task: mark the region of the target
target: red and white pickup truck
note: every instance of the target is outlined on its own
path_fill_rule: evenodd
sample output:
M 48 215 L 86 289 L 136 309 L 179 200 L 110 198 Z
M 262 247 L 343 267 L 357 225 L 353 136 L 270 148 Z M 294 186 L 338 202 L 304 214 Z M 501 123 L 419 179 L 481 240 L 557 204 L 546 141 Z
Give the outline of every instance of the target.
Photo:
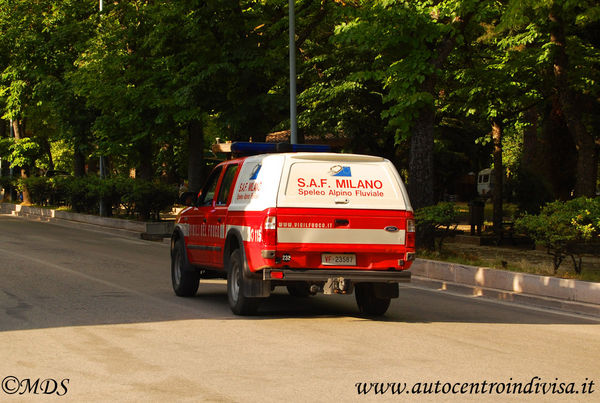
M 227 278 L 228 303 L 234 313 L 240 315 L 255 314 L 261 300 L 269 296 L 275 286 L 286 286 L 291 295 L 306 296 L 320 292 L 327 294 L 355 294 L 359 310 L 366 315 L 383 315 L 388 308 L 391 299 L 399 296 L 398 283 L 411 281 L 409 269 L 415 256 L 415 228 L 412 209 L 402 180 L 391 162 L 381 157 L 308 151 L 303 152 L 266 153 L 224 161 L 215 168 L 201 191 L 178 216 L 171 242 L 171 268 L 173 289 L 178 296 L 195 296 L 201 278 Z M 234 143 L 231 150 L 242 153 L 257 149 L 268 152 L 276 144 L 256 143 Z M 311 150 L 311 146 L 292 146 L 301 150 Z

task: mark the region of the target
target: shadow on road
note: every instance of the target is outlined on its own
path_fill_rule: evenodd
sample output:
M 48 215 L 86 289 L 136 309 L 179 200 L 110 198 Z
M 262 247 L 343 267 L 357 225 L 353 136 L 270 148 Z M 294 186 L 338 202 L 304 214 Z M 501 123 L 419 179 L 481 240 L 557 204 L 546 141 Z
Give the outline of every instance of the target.
M 4 331 L 79 326 L 156 322 L 186 320 L 250 320 L 259 321 L 337 319 L 401 324 L 406 323 L 470 323 L 493 324 L 587 324 L 596 325 L 600 322 L 589 318 L 567 315 L 546 311 L 529 309 L 516 305 L 496 303 L 488 300 L 464 297 L 408 287 L 403 287 L 399 298 L 393 301 L 386 315 L 377 319 L 360 316 L 353 296 L 317 296 L 305 298 L 292 297 L 283 291 L 278 291 L 265 300 L 256 316 L 248 317 L 239 317 L 232 314 L 228 306 L 225 284 L 207 284 L 201 286 L 198 294 L 192 298 L 180 298 L 175 296 L 166 288 L 157 295 L 149 296 L 119 292 L 93 294 L 69 303 L 58 297 L 27 301 L 20 300 L 13 294 L 4 290 L 0 299 L 4 303 L 7 297 L 14 300 L 11 304 L 3 306 L 0 312 L 0 331 Z
M 168 246 L 92 232 L 79 231 L 52 225 L 0 217 L 2 228 L 0 237 L 0 331 L 78 326 L 194 320 L 307 321 L 318 319 L 347 321 L 352 320 L 399 326 L 408 323 L 426 324 L 433 323 L 532 324 L 599 324 L 600 320 L 565 315 L 513 305 L 496 303 L 481 298 L 457 296 L 444 291 L 430 290 L 402 285 L 399 299 L 393 300 L 387 314 L 381 318 L 367 318 L 360 316 L 353 296 L 318 296 L 306 298 L 291 297 L 281 287 L 264 302 L 256 317 L 238 317 L 232 314 L 228 306 L 225 281 L 202 281 L 198 294 L 192 298 L 178 298 L 173 294 L 170 283 Z

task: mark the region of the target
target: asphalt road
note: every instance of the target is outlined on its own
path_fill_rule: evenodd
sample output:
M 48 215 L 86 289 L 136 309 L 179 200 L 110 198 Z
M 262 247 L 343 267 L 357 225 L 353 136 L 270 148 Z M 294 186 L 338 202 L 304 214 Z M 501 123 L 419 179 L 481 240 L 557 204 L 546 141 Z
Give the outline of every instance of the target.
M 44 391 L 69 401 L 191 401 L 236 402 L 259 401 L 433 401 L 462 400 L 600 401 L 600 322 L 591 319 L 450 294 L 444 291 L 404 286 L 383 320 L 372 320 L 359 317 L 353 296 L 320 296 L 303 299 L 290 297 L 281 289 L 264 304 L 260 317 L 238 318 L 229 311 L 224 281 L 203 281 L 197 297 L 186 299 L 175 297 L 171 289 L 168 245 L 8 217 L 0 217 L 0 401 L 32 401 L 43 397 Z M 357 383 L 389 383 L 412 392 L 436 382 L 439 394 L 387 393 L 359 395 Z M 526 393 L 528 384 L 533 393 L 517 394 L 518 382 Z M 493 393 L 476 394 L 477 387 Z

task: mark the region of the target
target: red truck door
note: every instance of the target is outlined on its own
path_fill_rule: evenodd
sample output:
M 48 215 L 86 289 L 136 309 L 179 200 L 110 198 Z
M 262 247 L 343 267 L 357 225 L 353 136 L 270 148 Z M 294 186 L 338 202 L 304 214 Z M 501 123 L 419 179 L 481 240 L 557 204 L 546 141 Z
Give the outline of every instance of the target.
M 239 165 L 236 163 L 226 165 L 215 200 L 214 207 L 209 213 L 207 217 L 207 221 L 209 233 L 207 240 L 209 244 L 208 253 L 210 257 L 210 265 L 217 268 L 223 268 L 223 255 L 224 251 L 227 221 L 226 222 L 229 203 L 230 203 L 234 185 L 237 176 Z
M 222 172 L 222 167 L 218 166 L 211 174 L 202 190 L 195 207 L 187 214 L 190 227 L 189 236 L 187 246 L 190 255 L 192 263 L 202 266 L 210 265 L 212 256 L 210 252 L 211 242 L 208 220 L 214 208 L 214 200 L 217 188 L 218 182 Z

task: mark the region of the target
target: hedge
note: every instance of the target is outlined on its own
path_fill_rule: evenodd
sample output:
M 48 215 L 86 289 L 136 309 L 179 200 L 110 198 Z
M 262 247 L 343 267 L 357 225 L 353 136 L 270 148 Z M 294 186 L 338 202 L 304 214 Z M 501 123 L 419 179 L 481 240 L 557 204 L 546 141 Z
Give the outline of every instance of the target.
M 126 216 L 136 216 L 141 219 L 146 220 L 151 219 L 160 220 L 160 212 L 170 210 L 178 198 L 178 187 L 158 182 L 119 177 L 104 179 L 94 176 L 78 178 L 64 176 L 51 178 L 43 177 L 33 177 L 25 179 L 1 178 L 0 184 L 4 187 L 16 182 L 17 189 L 22 190 L 25 185 L 29 190 L 34 204 L 42 206 L 52 205 L 57 206 L 65 205 L 77 212 L 95 214 L 99 213 L 99 204 L 102 200 L 108 208 L 109 216 L 113 209 L 119 210 L 124 207 Z

